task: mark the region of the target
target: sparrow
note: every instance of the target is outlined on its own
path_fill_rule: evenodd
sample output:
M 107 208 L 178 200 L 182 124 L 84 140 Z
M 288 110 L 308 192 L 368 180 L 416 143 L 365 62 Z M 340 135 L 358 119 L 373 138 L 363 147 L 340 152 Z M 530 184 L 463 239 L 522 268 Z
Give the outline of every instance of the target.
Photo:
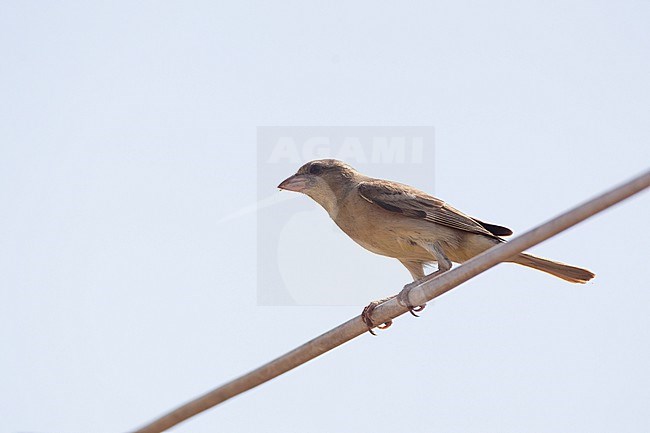
M 400 303 L 408 308 L 413 315 L 425 306 L 413 306 L 408 301 L 408 293 L 413 286 L 429 280 L 450 269 L 453 263 L 462 263 L 498 244 L 506 242 L 502 237 L 512 235 L 510 229 L 468 216 L 441 200 L 413 187 L 392 181 L 373 178 L 363 175 L 344 162 L 334 159 L 322 159 L 305 163 L 294 175 L 279 183 L 278 189 L 304 193 L 324 208 L 338 227 L 357 243 L 373 253 L 398 259 L 410 273 L 415 283 L 407 284 L 397 296 Z M 592 271 L 521 252 L 507 261 L 545 272 L 572 283 L 585 283 L 595 276 Z M 371 333 L 374 327 L 386 328 L 392 323 L 376 324 L 372 321 L 372 312 L 378 304 L 390 298 L 371 302 L 363 311 L 362 318 Z M 437 271 L 425 276 L 425 266 L 437 263 Z

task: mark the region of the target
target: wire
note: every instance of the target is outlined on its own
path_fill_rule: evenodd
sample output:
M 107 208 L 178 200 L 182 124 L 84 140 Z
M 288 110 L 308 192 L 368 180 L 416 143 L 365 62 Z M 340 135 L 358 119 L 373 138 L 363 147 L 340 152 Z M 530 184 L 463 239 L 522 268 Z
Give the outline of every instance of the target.
M 496 246 L 473 258 L 461 265 L 413 288 L 409 294 L 409 299 L 414 306 L 426 303 L 501 262 L 541 242 L 643 190 L 650 186 L 650 170 L 631 180 L 582 204 L 507 242 Z M 367 332 L 367 327 L 359 315 L 266 364 L 207 393 L 175 409 L 133 432 L 136 433 L 158 433 L 170 428 L 204 411 L 287 372 Z M 407 312 L 407 308 L 401 305 L 394 298 L 377 306 L 372 315 L 374 323 L 385 323 Z

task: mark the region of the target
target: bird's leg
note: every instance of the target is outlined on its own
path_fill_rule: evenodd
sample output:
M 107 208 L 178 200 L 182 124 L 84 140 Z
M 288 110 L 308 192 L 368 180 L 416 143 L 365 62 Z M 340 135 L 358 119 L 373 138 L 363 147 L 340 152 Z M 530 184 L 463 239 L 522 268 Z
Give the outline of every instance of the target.
M 424 266 L 422 262 L 416 262 L 412 261 L 400 260 L 400 261 L 407 269 L 410 273 L 415 283 L 416 282 L 424 278 L 425 278 L 424 270 Z M 414 307 L 409 305 L 409 311 L 413 316 L 419 317 L 415 313 L 423 310 L 425 306 L 423 305 Z M 406 304 L 398 298 L 398 301 L 400 301 L 400 304 L 406 306 Z M 406 286 L 412 287 L 413 283 L 411 283 Z
M 365 307 L 361 315 L 362 320 L 367 326 L 369 331 L 372 335 L 376 335 L 372 328 L 386 329 L 392 325 L 392 319 L 386 322 L 378 325 L 374 323 L 371 316 L 375 308 L 382 303 L 396 297 L 400 305 L 407 307 L 412 315 L 419 317 L 416 313 L 422 311 L 426 305 L 421 305 L 415 306 L 410 303 L 409 297 L 409 293 L 413 288 L 431 280 L 440 274 L 449 270 L 452 266 L 452 262 L 448 259 L 438 241 L 431 243 L 425 243 L 420 245 L 431 252 L 438 264 L 438 270 L 426 276 L 424 274 L 422 264 L 417 262 L 401 261 L 404 266 L 409 270 L 415 281 L 404 286 L 403 290 L 397 295 L 371 302 L 368 306 Z
M 361 315 L 361 318 L 368 328 L 368 330 L 372 335 L 376 335 L 372 328 L 385 329 L 392 325 L 392 319 L 382 324 L 375 324 L 372 319 L 372 313 L 377 306 L 393 298 L 398 295 L 396 295 L 389 297 L 374 301 L 365 307 Z
M 415 281 L 404 286 L 403 290 L 397 295 L 397 299 L 400 305 L 407 307 L 412 315 L 416 317 L 420 317 L 415 313 L 421 311 L 425 308 L 426 304 L 415 306 L 409 301 L 409 293 L 413 288 L 431 280 L 438 276 L 438 275 L 447 271 L 452 268 L 452 263 L 445 254 L 439 242 L 437 241 L 432 243 L 420 244 L 426 249 L 433 254 L 438 264 L 438 269 L 434 272 L 422 278 L 416 279 Z
M 398 302 L 399 304 L 408 308 L 410 313 L 415 317 L 419 317 L 419 315 L 415 313 L 422 311 L 426 306 L 426 304 L 419 305 L 415 306 L 410 302 L 409 298 L 409 294 L 412 289 L 419 285 L 436 277 L 441 271 L 438 270 L 422 278 L 411 283 L 406 284 L 397 296 Z

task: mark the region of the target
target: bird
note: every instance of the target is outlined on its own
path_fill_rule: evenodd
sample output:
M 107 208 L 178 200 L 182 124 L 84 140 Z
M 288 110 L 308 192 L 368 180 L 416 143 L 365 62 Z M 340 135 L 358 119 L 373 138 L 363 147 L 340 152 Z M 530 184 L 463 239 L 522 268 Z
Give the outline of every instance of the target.
M 325 209 L 335 224 L 355 242 L 371 252 L 399 260 L 410 273 L 414 283 L 407 284 L 398 295 L 372 302 L 364 309 L 361 316 L 369 331 L 374 335 L 373 328 L 385 329 L 393 323 L 374 324 L 371 311 L 380 303 L 394 297 L 414 315 L 423 309 L 425 305 L 415 306 L 408 301 L 408 292 L 416 285 L 432 279 L 451 268 L 453 263 L 462 263 L 487 250 L 506 241 L 503 237 L 513 235 L 512 230 L 471 217 L 454 208 L 442 200 L 410 186 L 393 181 L 369 177 L 359 172 L 344 162 L 334 159 L 321 159 L 308 162 L 301 166 L 296 173 L 278 184 L 278 189 L 297 192 L 307 195 Z M 586 269 L 539 257 L 524 252 L 511 257 L 508 261 L 544 272 L 572 283 L 586 283 L 596 275 Z M 425 266 L 437 264 L 437 270 L 425 276 Z

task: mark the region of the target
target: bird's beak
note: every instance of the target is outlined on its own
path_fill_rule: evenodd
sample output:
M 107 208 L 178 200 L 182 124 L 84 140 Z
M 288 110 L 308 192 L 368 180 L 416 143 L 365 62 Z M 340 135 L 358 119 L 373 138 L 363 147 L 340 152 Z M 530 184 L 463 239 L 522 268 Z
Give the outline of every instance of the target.
M 300 175 L 296 174 L 286 179 L 278 185 L 279 190 L 280 189 L 298 192 L 304 192 L 309 186 L 309 180 L 308 176 L 304 175 Z

